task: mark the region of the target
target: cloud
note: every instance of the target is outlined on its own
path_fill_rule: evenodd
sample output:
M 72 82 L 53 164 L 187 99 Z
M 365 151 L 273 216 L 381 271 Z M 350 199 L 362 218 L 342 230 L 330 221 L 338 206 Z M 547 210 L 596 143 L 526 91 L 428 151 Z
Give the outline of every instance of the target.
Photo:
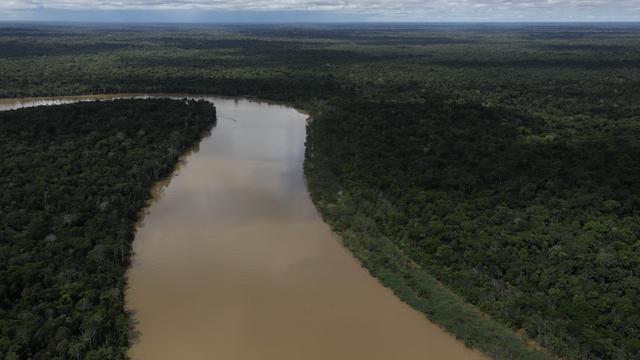
M 0 0 L 0 20 L 4 14 L 20 12 L 37 15 L 39 13 L 69 11 L 91 11 L 174 12 L 213 11 L 250 12 L 254 11 L 301 12 L 328 12 L 358 14 L 370 20 L 459 21 L 542 20 L 558 21 L 567 20 L 623 20 L 640 21 L 640 0 L 163 0 Z

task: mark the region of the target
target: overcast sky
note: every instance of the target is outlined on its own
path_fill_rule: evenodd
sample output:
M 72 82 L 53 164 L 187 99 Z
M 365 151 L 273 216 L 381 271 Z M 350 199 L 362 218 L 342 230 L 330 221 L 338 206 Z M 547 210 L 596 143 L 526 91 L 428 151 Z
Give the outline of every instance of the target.
M 640 21 L 640 0 L 354 0 L 0 0 L 0 20 L 9 21 L 21 20 L 102 21 L 195 22 L 246 21 L 254 22 L 329 21 L 537 21 Z

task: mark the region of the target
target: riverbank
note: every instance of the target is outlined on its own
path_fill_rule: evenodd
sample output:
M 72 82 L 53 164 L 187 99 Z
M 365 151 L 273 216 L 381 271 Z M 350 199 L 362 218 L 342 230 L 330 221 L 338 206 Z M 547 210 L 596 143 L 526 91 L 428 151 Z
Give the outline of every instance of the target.
M 328 205 L 321 202 L 316 183 L 317 176 L 309 168 L 309 158 L 305 163 L 305 173 L 312 199 L 325 220 L 341 237 L 344 244 L 371 274 L 389 288 L 401 299 L 415 309 L 427 315 L 429 319 L 457 337 L 470 347 L 479 349 L 497 359 L 551 359 L 548 355 L 534 351 L 526 345 L 526 340 L 507 328 L 499 324 L 460 298 L 413 263 L 396 247 L 388 239 L 352 228 L 346 230 L 338 226 L 333 215 L 339 208 L 339 204 Z M 169 97 L 177 99 L 187 98 L 208 99 L 213 97 L 206 95 L 174 94 L 114 94 L 110 95 L 92 95 L 45 98 L 7 99 L 0 100 L 0 108 L 8 109 L 17 106 L 24 107 L 46 105 L 64 104 L 81 101 L 108 100 L 127 98 L 146 98 Z M 306 114 L 322 114 L 322 106 L 306 104 L 308 111 L 300 110 Z M 250 103 L 261 104 L 258 99 L 246 99 Z M 218 99 L 238 101 L 237 98 L 218 97 Z M 272 105 L 281 105 L 283 102 L 261 102 Z M 307 138 L 308 143 L 313 147 L 311 138 Z M 351 219 L 355 224 L 362 219 Z M 297 104 L 300 108 L 306 105 Z
M 352 210 L 341 203 L 322 203 L 318 201 L 319 195 L 313 185 L 310 185 L 310 190 L 315 203 L 325 220 L 340 237 L 345 245 L 369 272 L 403 301 L 424 314 L 432 321 L 454 335 L 468 346 L 479 350 L 496 360 L 551 360 L 557 358 L 529 345 L 529 340 L 497 322 L 458 296 L 413 262 L 389 240 L 378 232 L 372 222 L 362 217 L 344 217 Z M 359 226 L 345 227 L 338 224 L 352 221 L 355 224 L 364 224 Z M 307 172 L 307 178 L 314 177 Z M 345 194 L 345 199 L 350 195 Z
M 345 119 L 333 118 L 331 114 L 323 114 L 321 118 L 309 123 L 305 168 L 308 187 L 313 200 L 324 219 L 341 238 L 344 243 L 367 270 L 406 303 L 426 315 L 429 319 L 457 337 L 470 347 L 478 349 L 492 358 L 499 360 L 551 360 L 556 358 L 534 346 L 532 341 L 496 321 L 463 299 L 441 283 L 408 257 L 397 245 L 397 239 L 389 239 L 379 227 L 379 219 L 393 219 L 401 212 L 382 197 L 383 192 L 373 195 L 373 189 L 363 188 L 360 193 L 352 192 L 356 185 L 341 183 L 339 179 L 349 178 L 354 183 L 358 176 L 351 173 L 356 164 L 336 164 L 333 157 L 340 154 L 339 150 L 332 153 L 326 150 L 328 146 L 333 150 L 339 148 L 346 152 L 358 146 L 350 142 L 331 144 L 336 138 L 343 139 L 337 131 L 321 121 L 340 123 Z M 333 137 L 326 140 L 320 136 Z
M 135 311 L 141 336 L 128 354 L 134 359 L 205 359 L 214 356 L 239 359 L 391 359 L 485 359 L 480 353 L 472 350 L 407 306 L 369 275 L 343 246 L 319 216 L 307 193 L 303 172 L 305 133 L 305 115 L 286 107 L 242 100 L 213 99 L 218 110 L 219 122 L 211 137 L 204 140 L 150 208 L 136 235 L 134 264 L 129 273 L 128 306 Z

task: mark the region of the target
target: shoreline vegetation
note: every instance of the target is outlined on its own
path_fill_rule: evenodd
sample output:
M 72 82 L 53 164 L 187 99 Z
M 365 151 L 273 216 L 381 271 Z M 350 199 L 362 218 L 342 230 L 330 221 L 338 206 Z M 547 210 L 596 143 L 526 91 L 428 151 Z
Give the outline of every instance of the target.
M 0 48 L 7 49 L 0 58 L 0 97 L 73 95 L 78 93 L 165 92 L 215 94 L 266 99 L 304 109 L 311 117 L 305 171 L 313 200 L 323 216 L 370 272 L 416 308 L 435 307 L 425 313 L 458 329 L 464 341 L 498 357 L 509 356 L 498 347 L 505 332 L 524 333 L 555 356 L 570 359 L 628 360 L 640 356 L 640 283 L 637 271 L 640 259 L 638 132 L 640 25 L 590 27 L 583 24 L 530 24 L 505 27 L 481 25 L 348 26 L 305 28 L 290 26 L 234 26 L 212 29 L 122 29 L 113 37 L 113 29 L 21 26 L 0 29 Z M 516 335 L 512 356 L 525 359 L 551 356 L 544 352 L 532 353 Z M 476 308 L 501 325 L 492 328 L 484 320 L 466 321 L 462 315 L 475 315 Z M 443 312 L 439 306 L 450 301 L 453 307 Z M 439 291 L 438 281 L 454 294 Z M 503 335 L 477 333 L 480 328 Z M 455 305 L 457 299 L 475 306 Z M 65 51 L 55 50 L 64 43 Z
M 345 246 L 361 264 L 367 270 L 386 287 L 391 289 L 400 299 L 416 310 L 426 315 L 430 320 L 461 340 L 471 348 L 477 349 L 494 359 L 500 360 L 505 359 L 541 360 L 555 359 L 548 354 L 536 350 L 527 344 L 529 340 L 495 321 L 472 305 L 466 302 L 414 263 L 398 248 L 382 235 L 369 232 L 370 229 L 352 228 L 344 228 L 339 225 L 359 219 L 339 220 L 331 216 L 336 211 L 349 211 L 339 204 L 327 204 L 322 201 L 321 188 L 317 183 L 319 179 L 314 172 L 309 169 L 313 167 L 312 155 L 308 148 L 305 154 L 305 175 L 310 196 L 323 218 L 340 237 Z M 168 96 L 179 102 L 178 98 L 205 97 L 214 95 L 178 94 L 113 94 L 113 99 L 100 99 L 99 95 L 70 95 L 67 100 L 78 98 L 87 98 L 91 100 L 59 105 L 44 105 L 44 107 L 69 107 L 82 104 L 89 105 L 97 103 L 108 107 L 110 102 L 143 101 L 166 101 Z M 139 210 L 134 226 L 144 220 L 145 210 L 157 194 L 170 180 L 183 158 L 197 146 L 202 137 L 190 147 L 186 147 L 177 157 L 172 171 L 160 177 L 149 189 L 150 196 Z M 301 113 L 308 114 L 312 111 L 297 105 L 280 102 L 271 102 L 291 106 Z M 11 111 L 25 111 L 22 109 L 41 109 L 41 106 L 34 106 Z M 311 115 L 307 127 L 308 131 L 313 131 Z M 31 101 L 44 100 L 48 97 L 24 99 Z M 135 330 L 132 326 L 129 331 L 133 337 L 130 341 L 135 338 Z M 262 99 L 254 98 L 249 100 L 262 102 Z M 126 257 L 126 265 L 129 257 L 128 251 Z M 308 142 L 313 138 L 308 136 Z M 190 101 L 204 101 L 199 99 Z
M 190 150 L 216 123 L 215 107 L 208 102 L 159 99 L 139 100 L 121 99 L 4 111 L 0 112 L 0 146 L 3 154 L 1 182 L 3 186 L 0 235 L 1 277 L 0 348 L 5 359 L 55 359 L 78 358 L 99 360 L 125 358 L 131 336 L 131 318 L 125 307 L 124 293 L 135 229 L 151 199 L 154 186 L 171 176 L 181 156 Z
M 447 288 L 412 261 L 388 239 L 374 231 L 354 228 L 341 229 L 338 224 L 338 220 L 329 215 L 331 210 L 347 210 L 339 204 L 330 204 L 318 208 L 324 219 L 340 237 L 345 245 L 368 272 L 385 286 L 393 291 L 395 295 L 414 309 L 426 315 L 428 319 L 456 337 L 469 347 L 480 351 L 492 359 L 501 360 L 515 359 L 530 360 L 551 360 L 557 358 L 542 349 L 530 339 L 497 322 L 471 304 L 467 303 L 451 290 Z
M 518 359 L 523 360 L 552 360 L 557 358 L 542 349 L 524 334 L 519 333 L 499 323 L 445 286 L 407 256 L 393 241 L 388 238 L 364 209 L 376 208 L 371 202 L 371 194 L 351 194 L 346 191 L 336 190 L 343 186 L 337 179 L 337 175 L 327 167 L 326 154 L 313 150 L 323 146 L 316 143 L 316 133 L 322 131 L 314 118 L 308 123 L 307 144 L 304 166 L 308 189 L 313 201 L 323 218 L 340 237 L 345 245 L 365 268 L 386 287 L 392 290 L 396 296 L 416 310 L 424 314 L 433 322 L 455 336 L 469 347 L 476 349 L 493 359 L 500 360 Z M 392 214 L 379 214 L 375 216 L 388 216 Z

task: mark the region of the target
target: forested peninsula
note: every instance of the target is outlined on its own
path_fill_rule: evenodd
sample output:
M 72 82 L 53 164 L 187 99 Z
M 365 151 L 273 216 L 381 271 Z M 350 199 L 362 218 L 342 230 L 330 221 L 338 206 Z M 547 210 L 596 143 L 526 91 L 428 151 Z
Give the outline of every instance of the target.
M 196 144 L 216 123 L 216 110 L 208 101 L 150 100 L 120 100 L 24 109 L 0 112 L 0 189 L 0 312 L 0 349 L 4 359 L 93 359 L 97 360 L 125 358 L 130 336 L 131 318 L 124 305 L 125 273 L 129 265 L 131 248 L 136 223 L 141 219 L 141 211 L 151 198 L 151 186 L 171 174 L 180 156 Z
M 469 344 L 497 359 L 542 359 L 546 358 L 626 360 L 640 358 L 640 203 L 639 191 L 640 27 L 636 24 L 548 24 L 406 25 L 373 25 L 174 27 L 73 27 L 6 25 L 0 29 L 0 97 L 11 97 L 130 92 L 172 92 L 254 97 L 291 104 L 310 113 L 305 170 L 310 191 L 317 208 L 367 269 L 408 303 Z M 29 188 L 4 173 L 43 172 L 40 166 L 19 167 L 32 161 L 52 165 L 34 154 L 59 161 L 85 155 L 67 141 L 44 150 L 2 157 L 6 168 L 0 180 L 14 187 L 4 192 L 2 237 L 16 240 L 2 242 L 2 264 L 22 275 L 0 287 L 4 314 L 12 313 L 15 322 L 3 327 L 0 348 L 52 339 L 46 327 L 38 328 L 30 310 L 26 319 L 17 318 L 20 309 L 33 308 L 30 294 L 47 294 L 34 272 L 46 264 L 18 245 L 23 241 L 44 257 L 47 246 L 62 246 L 63 232 L 77 228 L 74 216 L 60 223 L 62 214 L 43 215 L 44 227 L 18 208 Z M 122 204 L 134 214 L 144 203 L 152 177 L 145 183 L 127 178 L 105 178 L 104 184 L 122 183 L 144 192 Z M 86 182 L 63 195 L 82 197 L 84 206 L 97 206 L 83 192 L 99 191 L 95 181 Z M 21 146 L 38 149 L 46 143 L 16 137 L 3 153 L 12 154 Z M 72 284 L 69 291 L 81 292 L 91 287 L 67 273 L 46 272 Z M 67 240 L 91 254 L 90 236 L 75 232 Z M 45 214 L 44 190 L 27 203 Z M 27 121 L 13 122 L 15 136 L 28 136 Z M 111 351 L 123 351 L 125 334 L 110 340 Z M 3 119 L 39 112 L 58 113 L 50 109 L 7 113 Z M 108 277 L 117 284 L 125 265 Z M 18 324 L 33 324 L 33 331 L 18 331 Z M 118 137 L 118 131 L 105 127 L 103 133 Z M 144 129 L 147 137 L 165 129 Z M 120 225 L 120 216 L 108 222 Z M 56 170 L 71 172 L 71 165 Z M 60 108 L 73 114 L 74 107 Z M 67 215 L 85 213 L 76 209 Z M 131 227 L 136 217 L 127 217 Z

